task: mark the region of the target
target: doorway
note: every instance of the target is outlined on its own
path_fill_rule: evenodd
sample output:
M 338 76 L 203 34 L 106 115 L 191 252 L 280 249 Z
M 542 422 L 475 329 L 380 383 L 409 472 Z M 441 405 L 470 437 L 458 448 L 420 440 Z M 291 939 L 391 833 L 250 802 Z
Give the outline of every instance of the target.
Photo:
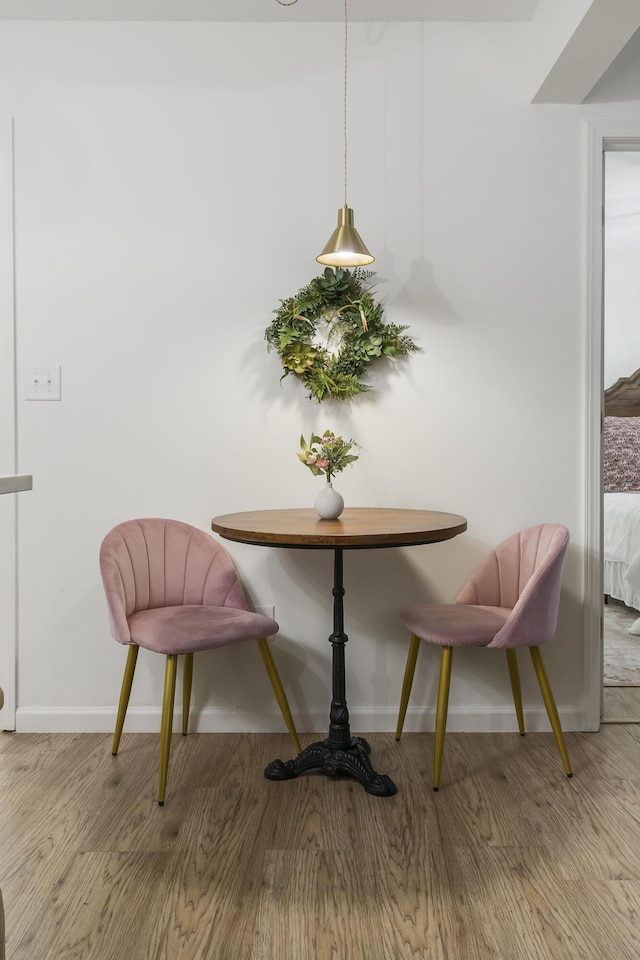
M 604 598 L 602 624 L 603 672 L 602 722 L 640 722 L 640 326 L 637 321 L 640 286 L 640 148 L 639 144 L 625 144 L 625 149 L 605 149 L 603 164 L 603 364 L 604 412 L 602 453 L 603 475 L 602 519 L 603 523 L 602 556 Z

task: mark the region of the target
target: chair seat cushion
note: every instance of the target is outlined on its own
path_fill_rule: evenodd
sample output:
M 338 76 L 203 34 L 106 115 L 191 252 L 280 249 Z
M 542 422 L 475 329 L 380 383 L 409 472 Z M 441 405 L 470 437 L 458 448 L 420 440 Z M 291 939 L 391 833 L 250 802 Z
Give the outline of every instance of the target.
M 401 613 L 400 620 L 410 631 L 424 641 L 445 646 L 487 646 L 502 627 L 512 612 L 510 608 L 453 603 L 455 604 L 426 604 L 413 606 Z
M 274 620 L 254 612 L 227 607 L 199 605 L 180 605 L 143 610 L 133 614 L 128 618 L 128 622 L 132 641 L 139 646 L 162 654 L 182 654 L 273 635 L 278 632 L 279 626 Z

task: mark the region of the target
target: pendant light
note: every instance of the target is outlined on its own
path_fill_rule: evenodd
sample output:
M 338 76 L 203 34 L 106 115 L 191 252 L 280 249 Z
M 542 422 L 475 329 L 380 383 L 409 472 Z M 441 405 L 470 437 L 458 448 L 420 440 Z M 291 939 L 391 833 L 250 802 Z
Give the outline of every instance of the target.
M 344 205 L 338 212 L 338 224 L 321 253 L 316 258 L 317 262 L 334 267 L 351 267 L 364 266 L 374 262 L 374 258 L 368 250 L 354 226 L 353 209 L 348 206 L 347 199 L 347 86 L 348 64 L 348 15 L 347 4 L 348 0 L 344 0 L 344 89 L 343 108 L 344 170 Z

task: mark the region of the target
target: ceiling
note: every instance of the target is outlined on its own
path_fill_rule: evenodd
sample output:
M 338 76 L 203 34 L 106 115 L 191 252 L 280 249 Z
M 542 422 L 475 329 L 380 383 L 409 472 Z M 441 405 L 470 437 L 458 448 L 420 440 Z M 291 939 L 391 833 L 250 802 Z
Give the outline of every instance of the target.
M 606 102 L 611 90 L 619 56 L 628 58 L 626 48 L 634 34 L 640 35 L 640 3 L 636 0 L 348 0 L 348 20 L 364 22 L 418 22 L 455 21 L 500 23 L 507 21 L 528 23 L 530 50 L 528 68 L 531 78 L 531 103 L 583 103 L 604 77 L 608 82 L 598 92 L 599 101 Z M 0 21 L 44 21 L 197 22 L 294 23 L 342 22 L 344 18 L 345 0 L 0 0 Z M 629 85 L 633 92 L 631 99 L 637 99 L 638 81 Z M 629 94 L 616 92 L 614 99 L 630 99 Z M 630 59 L 637 59 L 634 46 Z
M 0 0 L 0 20 L 48 20 L 199 21 L 265 22 L 270 21 L 338 21 L 344 18 L 344 0 L 296 0 L 290 5 L 274 0 Z M 531 19 L 539 0 L 348 0 L 348 18 L 354 21 L 502 21 Z

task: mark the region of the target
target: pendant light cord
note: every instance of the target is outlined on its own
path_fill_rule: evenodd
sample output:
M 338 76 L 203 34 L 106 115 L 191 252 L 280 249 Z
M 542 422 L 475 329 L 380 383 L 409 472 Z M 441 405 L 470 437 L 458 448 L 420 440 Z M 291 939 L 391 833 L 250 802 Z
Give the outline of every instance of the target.
M 344 121 L 343 126 L 344 148 L 344 206 L 348 207 L 347 198 L 347 101 L 348 58 L 348 0 L 344 0 Z
M 347 92 L 348 70 L 348 0 L 344 0 L 344 86 L 343 109 L 343 130 L 344 152 L 344 207 L 348 207 L 347 196 L 347 170 L 348 166 L 347 121 Z M 289 0 L 289 3 L 284 0 L 275 0 L 279 5 L 286 6 L 291 6 L 298 2 L 298 0 Z
M 342 133 L 344 140 L 344 206 L 348 207 L 347 198 L 347 69 L 349 45 L 349 19 L 347 7 L 348 0 L 344 0 L 344 93 L 343 108 L 344 106 Z M 282 7 L 291 7 L 299 0 L 289 0 L 288 3 L 283 0 L 275 0 Z

